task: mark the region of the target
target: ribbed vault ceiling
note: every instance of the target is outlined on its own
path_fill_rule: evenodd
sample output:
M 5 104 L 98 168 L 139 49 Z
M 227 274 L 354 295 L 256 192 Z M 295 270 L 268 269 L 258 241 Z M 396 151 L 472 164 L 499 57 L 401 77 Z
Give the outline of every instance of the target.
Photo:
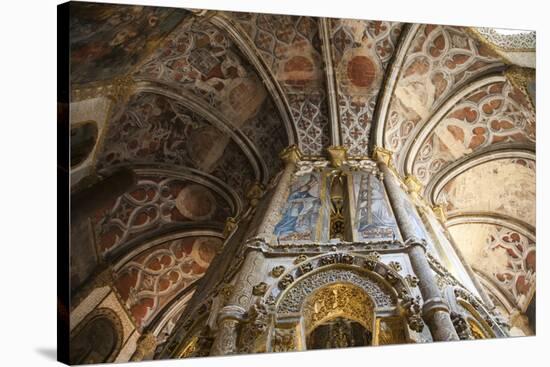
M 128 98 L 118 98 L 93 160 L 99 173 L 126 166 L 138 171 L 138 186 L 95 214 L 93 222 L 103 256 L 135 246 L 131 242 L 153 237 L 168 226 L 221 232 L 226 217 L 241 215 L 248 205 L 247 190 L 255 182 L 266 186 L 280 169 L 277 153 L 290 144 L 296 144 L 307 157 L 323 156 L 330 145 L 345 145 L 350 156 L 369 156 L 376 145 L 393 151 L 396 165 L 402 176 L 415 175 L 422 184 L 427 202 L 446 205 L 452 233 L 473 267 L 496 285 L 516 307 L 525 307 L 534 275 L 535 179 L 535 113 L 530 72 L 519 71 L 492 45 L 469 28 L 348 19 L 320 19 L 311 17 L 137 7 L 78 4 L 71 20 L 73 94 L 120 80 L 132 85 Z M 200 197 L 207 207 L 184 200 L 186 196 Z

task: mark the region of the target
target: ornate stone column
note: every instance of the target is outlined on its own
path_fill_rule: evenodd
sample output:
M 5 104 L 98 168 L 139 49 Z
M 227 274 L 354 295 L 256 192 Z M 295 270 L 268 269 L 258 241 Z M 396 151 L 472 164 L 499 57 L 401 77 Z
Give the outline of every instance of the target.
M 237 273 L 235 282 L 226 306 L 221 309 L 217 322 L 218 326 L 218 331 L 213 344 L 210 355 L 225 355 L 237 353 L 237 327 L 239 323 L 243 318 L 245 313 L 251 305 L 254 289 L 264 273 L 265 264 L 264 257 L 261 251 L 253 249 L 248 252 L 239 272 Z
M 281 159 L 284 161 L 285 165 L 273 194 L 270 199 L 269 203 L 266 210 L 263 214 L 263 218 L 258 227 L 255 237 L 263 237 L 267 239 L 271 236 L 282 209 L 286 202 L 291 181 L 296 169 L 297 162 L 301 160 L 301 154 L 297 146 L 293 145 L 283 150 L 280 155 Z
M 245 310 L 237 306 L 226 306 L 221 311 L 218 317 L 218 332 L 213 343 L 210 353 L 211 356 L 222 355 L 226 355 L 235 354 L 237 351 L 237 327 L 245 312 Z
M 408 199 L 407 195 L 403 190 L 396 177 L 388 166 L 391 162 L 391 152 L 376 150 L 375 157 L 384 176 L 384 184 L 403 238 L 408 246 L 408 254 L 414 271 L 419 280 L 419 287 L 424 300 L 423 309 L 423 317 L 431 332 L 434 341 L 440 341 L 459 340 L 450 317 L 448 306 L 442 297 L 434 276 L 426 257 L 425 243 L 418 235 L 426 236 L 425 228 L 417 228 L 422 222 L 420 218 L 412 218 L 418 215 L 416 210 Z

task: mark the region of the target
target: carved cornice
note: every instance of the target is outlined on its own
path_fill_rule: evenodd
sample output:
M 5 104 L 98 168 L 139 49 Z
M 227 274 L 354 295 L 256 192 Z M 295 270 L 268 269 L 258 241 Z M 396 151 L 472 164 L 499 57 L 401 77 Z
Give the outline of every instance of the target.
M 120 76 L 115 78 L 99 82 L 95 82 L 82 85 L 73 86 L 71 89 L 71 103 L 93 98 L 102 97 L 106 97 L 116 101 L 125 101 L 134 93 L 135 85 L 134 79 L 130 76 Z
M 531 107 L 535 112 L 535 102 L 528 88 L 529 84 L 536 80 L 536 71 L 533 69 L 520 67 L 515 65 L 508 67 L 505 71 L 505 75 L 512 85 L 517 88 L 526 95 L 530 103 Z

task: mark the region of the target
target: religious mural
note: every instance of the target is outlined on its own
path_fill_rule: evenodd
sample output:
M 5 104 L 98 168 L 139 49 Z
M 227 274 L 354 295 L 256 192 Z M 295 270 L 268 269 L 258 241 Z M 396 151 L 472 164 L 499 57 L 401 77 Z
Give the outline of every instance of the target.
M 536 177 L 535 32 L 522 31 L 520 52 L 511 57 L 486 35 L 496 32 L 470 27 L 353 19 L 71 2 L 65 29 L 70 39 L 70 84 L 71 154 L 67 169 L 71 184 L 70 295 L 59 302 L 63 320 L 69 320 L 65 338 L 71 347 L 59 357 L 66 363 L 95 363 L 291 351 L 533 335 L 536 329 Z M 71 176 L 84 161 L 87 169 Z
M 314 240 L 321 205 L 320 192 L 320 178 L 318 174 L 312 174 L 297 177 L 291 188 L 281 219 L 274 228 L 274 234 L 279 241 L 294 240 Z
M 357 208 L 356 212 L 358 223 L 358 232 L 361 239 L 370 240 L 374 239 L 387 240 L 392 240 L 400 237 L 397 225 L 381 182 L 377 177 L 370 173 L 369 174 L 355 175 L 354 178 L 357 182 L 356 186 L 357 198 Z

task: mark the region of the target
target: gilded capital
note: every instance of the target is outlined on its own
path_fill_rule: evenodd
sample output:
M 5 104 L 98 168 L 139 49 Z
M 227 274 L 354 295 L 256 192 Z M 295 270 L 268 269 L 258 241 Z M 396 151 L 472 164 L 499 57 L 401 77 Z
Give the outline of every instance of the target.
M 249 188 L 246 194 L 246 198 L 249 200 L 250 204 L 252 207 L 256 207 L 259 202 L 259 200 L 263 197 L 265 190 L 264 186 L 260 183 L 258 182 L 254 182 Z
M 347 158 L 347 148 L 343 146 L 330 146 L 327 150 L 329 157 L 330 162 L 333 167 L 337 168 L 341 167 L 344 162 Z
M 146 333 L 141 335 L 138 341 L 136 349 L 130 360 L 133 361 L 140 361 L 152 354 L 154 352 L 157 345 L 157 340 L 154 334 L 150 333 Z
M 437 218 L 443 223 L 445 222 L 447 218 L 446 215 L 445 206 L 441 204 L 437 204 L 439 205 L 432 206 L 432 210 Z
M 237 226 L 237 222 L 236 218 L 232 217 L 228 217 L 225 223 L 225 228 L 224 226 L 223 234 L 224 238 L 226 238 L 235 230 Z
M 407 187 L 409 193 L 419 194 L 422 188 L 422 185 L 418 179 L 413 175 L 408 175 L 404 178 L 404 182 Z
M 282 160 L 287 164 L 291 163 L 295 164 L 296 163 L 302 159 L 302 154 L 298 147 L 295 145 L 291 145 L 283 150 L 279 155 Z
M 374 149 L 373 154 L 373 159 L 380 162 L 385 164 L 389 167 L 393 166 L 393 152 L 384 148 L 376 146 Z

